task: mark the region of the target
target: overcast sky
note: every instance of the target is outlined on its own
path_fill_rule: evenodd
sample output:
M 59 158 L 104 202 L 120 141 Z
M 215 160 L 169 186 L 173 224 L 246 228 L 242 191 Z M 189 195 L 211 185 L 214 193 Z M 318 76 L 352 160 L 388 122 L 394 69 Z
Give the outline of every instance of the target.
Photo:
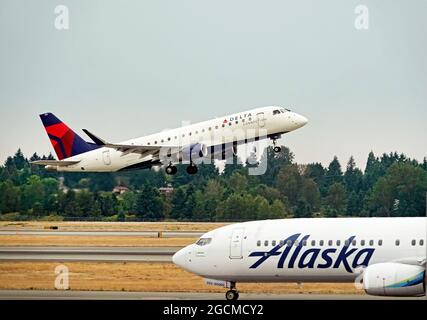
M 25 155 L 50 153 L 52 148 L 38 117 L 38 113 L 53 112 L 77 131 L 86 128 L 107 139 L 116 142 L 179 126 L 183 120 L 195 122 L 264 105 L 282 105 L 304 115 L 309 119 L 308 125 L 285 136 L 284 143 L 292 149 L 299 163 L 320 162 L 327 165 L 336 154 L 344 166 L 352 154 L 359 166 L 364 168 L 368 152 L 372 150 L 377 154 L 393 151 L 402 152 L 421 161 L 427 154 L 427 0 L 310 1 L 200 0 L 111 1 L 65 0 L 58 1 L 0 0 L 0 162 L 21 147 Z M 65 4 L 69 8 L 70 29 L 61 31 L 54 28 L 55 6 Z M 369 29 L 361 30 L 355 29 L 355 7 L 363 3 L 369 10 Z

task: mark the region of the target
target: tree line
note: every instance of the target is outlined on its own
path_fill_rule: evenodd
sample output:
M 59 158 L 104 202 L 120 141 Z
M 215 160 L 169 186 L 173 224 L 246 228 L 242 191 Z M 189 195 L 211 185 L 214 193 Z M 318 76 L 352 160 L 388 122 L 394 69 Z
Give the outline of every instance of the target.
M 50 172 L 41 167 L 31 165 L 30 160 L 53 159 L 52 155 L 40 157 L 35 153 L 29 160 L 25 158 L 21 150 L 10 156 L 0 168 L 0 218 L 4 220 L 31 219 L 74 220 L 143 221 L 168 220 L 221 221 L 239 221 L 261 219 L 293 217 L 383 216 L 424 216 L 426 212 L 427 172 L 427 158 L 420 163 L 401 154 L 393 153 L 376 156 L 373 152 L 369 153 L 365 170 L 358 169 L 352 156 L 343 168 L 336 156 L 326 168 L 320 163 L 301 165 L 294 162 L 294 154 L 285 146 L 279 154 L 268 146 L 259 160 L 268 166 L 264 175 L 249 175 L 248 170 L 252 165 L 248 163 L 244 164 L 236 156 L 232 164 L 227 164 L 221 173 L 217 166 L 201 164 L 197 175 L 187 175 L 184 165 L 178 165 L 178 173 L 173 176 L 166 175 L 163 170 L 148 170 L 114 173 L 64 173 Z M 123 193 L 112 192 L 115 186 L 127 187 Z

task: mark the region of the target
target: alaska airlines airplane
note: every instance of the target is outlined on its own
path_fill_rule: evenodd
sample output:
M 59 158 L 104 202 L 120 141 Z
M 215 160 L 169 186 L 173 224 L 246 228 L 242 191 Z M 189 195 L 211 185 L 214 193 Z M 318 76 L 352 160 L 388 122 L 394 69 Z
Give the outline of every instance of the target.
M 74 132 L 64 123 L 51 113 L 40 114 L 41 119 L 59 160 L 42 160 L 32 162 L 38 165 L 44 165 L 49 170 L 72 172 L 111 172 L 124 170 L 150 168 L 154 166 L 164 165 L 167 174 L 175 174 L 177 170 L 176 163 L 189 163 L 186 170 L 188 174 L 196 174 L 198 162 L 217 159 L 221 160 L 228 159 L 237 154 L 237 146 L 267 138 L 272 138 L 275 152 L 280 152 L 280 147 L 276 145 L 276 140 L 280 138 L 282 134 L 295 130 L 305 125 L 309 121 L 304 117 L 283 107 L 271 106 L 259 108 L 198 123 L 118 143 L 110 143 L 83 129 L 93 142 L 87 142 Z
M 426 227 L 427 219 L 423 217 L 415 218 L 326 218 L 270 220 L 239 223 L 225 226 L 206 233 L 197 242 L 182 249 L 173 256 L 173 262 L 182 268 L 205 278 L 206 284 L 223 286 L 230 289 L 226 294 L 226 300 L 237 300 L 239 295 L 236 286 L 236 282 L 354 282 L 358 279 L 367 294 L 383 296 L 421 296 L 426 294 Z

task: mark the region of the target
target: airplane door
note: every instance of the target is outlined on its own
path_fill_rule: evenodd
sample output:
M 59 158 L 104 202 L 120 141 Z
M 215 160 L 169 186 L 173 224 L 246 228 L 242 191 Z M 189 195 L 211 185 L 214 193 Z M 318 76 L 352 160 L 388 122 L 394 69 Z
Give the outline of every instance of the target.
M 111 165 L 110 151 L 108 150 L 106 151 L 104 151 L 103 154 L 103 160 L 105 165 Z
M 230 258 L 233 259 L 241 259 L 243 258 L 242 253 L 242 245 L 244 230 L 243 228 L 237 228 L 239 229 L 234 229 L 232 235 L 230 245 Z
M 259 112 L 261 113 L 257 113 L 257 118 L 259 127 L 264 127 L 265 125 L 266 120 L 265 117 L 264 112 Z

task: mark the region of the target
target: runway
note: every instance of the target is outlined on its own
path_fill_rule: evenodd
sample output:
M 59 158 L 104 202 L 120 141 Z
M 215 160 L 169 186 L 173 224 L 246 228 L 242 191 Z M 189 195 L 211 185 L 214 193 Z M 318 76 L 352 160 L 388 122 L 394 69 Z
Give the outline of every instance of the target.
M 169 292 L 133 292 L 111 291 L 80 291 L 40 290 L 0 290 L 0 300 L 93 300 L 221 300 L 225 301 L 224 293 Z M 347 295 L 327 294 L 271 294 L 263 293 L 259 294 L 251 293 L 240 293 L 240 300 L 404 300 L 425 300 L 425 297 L 418 298 L 384 297 L 369 296 L 364 294 Z
M 0 235 L 13 235 L 36 236 L 102 236 L 125 236 L 134 237 L 134 236 L 172 238 L 196 238 L 200 237 L 203 233 L 202 232 L 180 231 L 52 231 L 48 230 L 44 231 L 40 230 L 35 231 L 33 230 L 1 230 Z
M 0 261 L 73 261 L 126 262 L 171 262 L 173 254 L 178 251 L 182 247 L 0 247 Z

